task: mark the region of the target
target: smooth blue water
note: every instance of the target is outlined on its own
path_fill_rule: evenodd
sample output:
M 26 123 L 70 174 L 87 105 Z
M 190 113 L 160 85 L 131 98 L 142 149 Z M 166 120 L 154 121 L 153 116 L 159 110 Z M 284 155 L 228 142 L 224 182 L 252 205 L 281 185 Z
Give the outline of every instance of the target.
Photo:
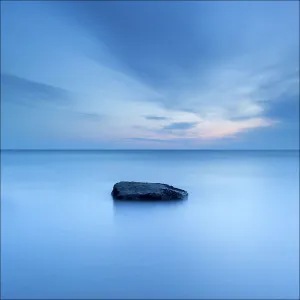
M 38 299 L 147 298 L 250 299 L 259 298 L 286 299 L 299 298 L 299 152 L 177 151 L 104 151 L 100 152 L 2 152 L 1 203 L 1 293 L 3 299 Z M 187 190 L 189 194 L 189 200 L 173 203 L 114 203 L 110 195 L 113 184 L 121 180 L 130 180 L 168 183 Z

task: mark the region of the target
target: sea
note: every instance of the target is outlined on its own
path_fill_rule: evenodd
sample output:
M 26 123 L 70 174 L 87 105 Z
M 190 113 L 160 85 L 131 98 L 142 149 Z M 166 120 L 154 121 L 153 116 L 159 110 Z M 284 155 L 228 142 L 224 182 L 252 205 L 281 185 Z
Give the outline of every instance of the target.
M 114 151 L 1 151 L 1 299 L 299 299 L 299 151 L 195 151 L 163 150 L 145 151 L 118 150 Z M 188 191 L 189 197 L 183 201 L 169 202 L 130 202 L 114 201 L 110 195 L 114 184 L 120 181 L 134 181 L 166 183 Z

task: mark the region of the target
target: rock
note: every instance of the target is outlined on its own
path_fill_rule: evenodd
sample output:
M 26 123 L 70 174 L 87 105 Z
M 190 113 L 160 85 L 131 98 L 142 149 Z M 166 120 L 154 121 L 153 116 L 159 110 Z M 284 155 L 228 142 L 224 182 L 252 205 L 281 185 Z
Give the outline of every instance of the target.
M 115 184 L 111 193 L 114 199 L 121 200 L 178 200 L 186 198 L 189 194 L 185 191 L 166 184 L 156 183 L 132 182 L 121 181 L 121 182 Z

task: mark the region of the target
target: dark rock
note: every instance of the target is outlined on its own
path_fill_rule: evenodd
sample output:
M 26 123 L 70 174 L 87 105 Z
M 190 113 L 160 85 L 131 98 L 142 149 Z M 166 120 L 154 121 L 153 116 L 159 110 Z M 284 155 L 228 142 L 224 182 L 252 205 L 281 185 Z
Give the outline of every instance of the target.
M 119 200 L 158 200 L 156 201 L 163 200 L 178 200 L 186 198 L 189 194 L 185 191 L 166 184 L 156 183 L 132 182 L 121 181 L 123 182 L 116 183 L 113 188 L 112 193 L 113 198 Z

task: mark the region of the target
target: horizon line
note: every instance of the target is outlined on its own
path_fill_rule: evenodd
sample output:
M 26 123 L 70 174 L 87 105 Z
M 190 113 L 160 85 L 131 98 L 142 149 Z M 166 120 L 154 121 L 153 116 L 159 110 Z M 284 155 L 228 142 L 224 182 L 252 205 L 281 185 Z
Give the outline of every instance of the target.
M 300 151 L 300 149 L 0 149 L 0 152 L 90 152 L 111 151 L 203 151 L 207 152 L 230 151 L 262 151 Z

